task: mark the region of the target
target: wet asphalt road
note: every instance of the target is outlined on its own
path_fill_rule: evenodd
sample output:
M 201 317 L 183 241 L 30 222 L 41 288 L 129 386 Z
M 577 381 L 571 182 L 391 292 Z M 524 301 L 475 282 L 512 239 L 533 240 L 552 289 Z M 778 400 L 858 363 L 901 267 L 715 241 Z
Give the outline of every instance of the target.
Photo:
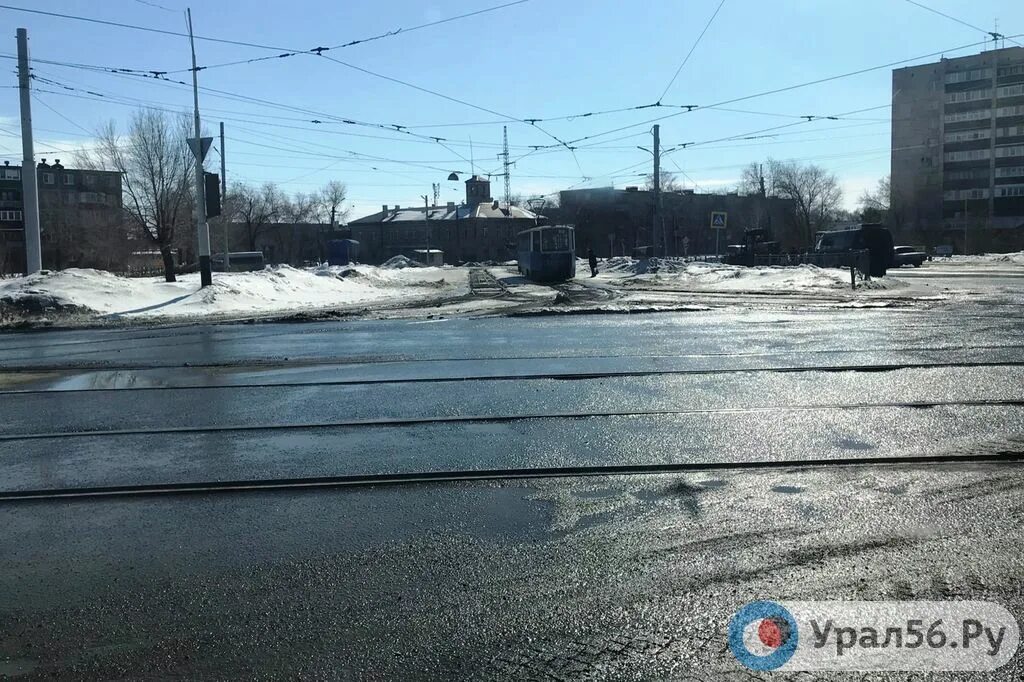
M 1023 471 L 1017 463 L 854 466 L 354 487 L 338 489 L 0 502 L 0 676 L 251 678 L 255 675 L 366 678 L 748 678 L 722 646 L 729 615 L 751 598 L 994 599 L 1024 614 L 1021 532 Z M 1024 438 L 1024 319 L 1013 306 L 951 305 L 936 307 L 812 310 L 784 307 L 739 312 L 201 326 L 0 335 L 0 479 L 3 493 L 230 481 L 543 467 L 790 461 L 1020 452 Z M 1023 670 L 1019 654 L 1003 679 L 1018 679 Z

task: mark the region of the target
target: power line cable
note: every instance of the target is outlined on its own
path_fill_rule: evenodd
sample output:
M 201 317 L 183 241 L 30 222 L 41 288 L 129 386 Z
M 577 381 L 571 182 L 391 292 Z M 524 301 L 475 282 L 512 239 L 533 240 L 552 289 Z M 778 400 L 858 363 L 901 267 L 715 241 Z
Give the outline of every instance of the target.
M 733 98 L 702 107 L 694 107 L 690 109 L 628 125 L 570 140 L 566 142 L 572 146 L 579 142 L 635 128 L 682 115 L 701 108 L 708 109 L 766 96 L 785 92 L 888 68 L 941 55 L 987 44 L 988 41 L 981 41 L 910 58 L 891 62 L 831 76 Z M 1020 34 L 1006 38 L 1020 37 Z
M 64 120 L 88 135 L 92 136 L 94 133 L 85 128 L 66 116 L 58 110 L 51 106 L 41 98 L 34 93 L 32 95 L 34 100 Z
M 971 24 L 958 18 L 945 13 L 919 2 L 912 0 L 905 1 L 920 8 L 958 23 L 967 27 L 991 36 L 994 41 L 1000 37 L 1008 40 L 1012 43 L 1019 46 L 1024 46 L 1018 42 L 994 31 L 989 31 L 980 27 Z
M 709 19 L 695 41 L 661 94 L 658 98 L 659 103 L 665 96 L 677 78 L 679 74 L 699 44 L 721 9 L 726 0 L 721 0 L 718 5 L 715 11 Z

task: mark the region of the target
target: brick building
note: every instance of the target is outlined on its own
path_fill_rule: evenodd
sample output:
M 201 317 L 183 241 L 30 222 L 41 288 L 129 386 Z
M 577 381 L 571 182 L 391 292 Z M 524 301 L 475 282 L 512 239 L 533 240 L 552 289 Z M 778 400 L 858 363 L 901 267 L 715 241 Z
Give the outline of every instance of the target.
M 396 255 L 414 256 L 414 251 L 429 247 L 443 250 L 446 263 L 489 260 L 503 261 L 515 258 L 516 233 L 544 221 L 543 217 L 519 207 L 501 207 L 490 195 L 490 181 L 478 175 L 466 180 L 466 202 L 460 205 L 450 202 L 445 206 L 418 207 L 382 206 L 382 211 L 349 222 L 352 238 L 360 242 L 360 261 L 378 263 Z
M 55 269 L 78 266 L 114 269 L 131 251 L 122 211 L 121 175 L 117 172 L 66 168 L 57 160 L 51 165 L 44 158 L 37 166 L 43 268 Z M 25 264 L 24 212 L 22 182 L 22 167 L 5 162 L 0 169 L 0 272 L 7 274 L 23 272 Z
M 793 201 L 776 197 L 744 196 L 736 193 L 720 194 L 701 194 L 688 190 L 661 192 L 662 202 L 661 215 L 669 235 L 668 244 L 669 255 L 684 255 L 684 243 L 689 254 L 713 254 L 717 248 L 723 253 L 728 243 L 742 243 L 744 229 L 758 227 L 768 228 L 785 249 L 808 247 L 793 228 Z M 600 256 L 630 254 L 634 248 L 653 245 L 655 237 L 652 233 L 654 195 L 652 191 L 635 187 L 618 189 L 604 188 L 560 191 L 559 222 L 576 225 L 577 251 L 584 252 L 590 247 Z M 710 229 L 712 211 L 727 213 L 727 228 L 721 231 Z M 656 237 L 661 241 L 660 231 Z

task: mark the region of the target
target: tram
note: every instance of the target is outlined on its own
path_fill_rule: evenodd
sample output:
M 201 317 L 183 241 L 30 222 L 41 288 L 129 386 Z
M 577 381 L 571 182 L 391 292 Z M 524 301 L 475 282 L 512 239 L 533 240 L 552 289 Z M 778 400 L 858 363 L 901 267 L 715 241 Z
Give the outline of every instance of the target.
M 576 262 L 575 245 L 575 232 L 573 227 L 562 225 L 536 227 L 519 232 L 517 238 L 518 269 L 521 274 L 531 280 L 541 282 L 554 282 L 572 279 L 575 275 Z

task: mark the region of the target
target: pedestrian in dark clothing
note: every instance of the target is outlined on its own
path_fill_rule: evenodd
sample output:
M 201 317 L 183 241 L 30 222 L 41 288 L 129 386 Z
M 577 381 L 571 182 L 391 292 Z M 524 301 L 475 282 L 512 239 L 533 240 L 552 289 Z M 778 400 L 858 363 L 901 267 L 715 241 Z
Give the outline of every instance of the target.
M 588 260 L 592 278 L 598 274 L 597 259 L 593 249 L 588 249 Z

